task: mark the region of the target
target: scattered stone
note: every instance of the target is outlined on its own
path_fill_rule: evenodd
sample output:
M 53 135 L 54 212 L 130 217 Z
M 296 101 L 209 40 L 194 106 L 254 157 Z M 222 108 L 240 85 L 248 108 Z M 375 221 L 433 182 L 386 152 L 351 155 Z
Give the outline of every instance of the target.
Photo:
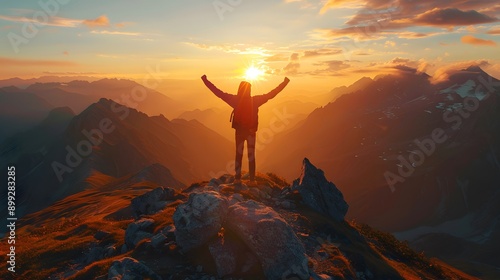
M 244 201 L 244 200 L 243 196 L 239 193 L 236 193 L 232 194 L 229 198 L 229 205 L 231 205 L 239 202 Z
M 175 196 L 175 190 L 170 188 L 159 187 L 155 189 L 144 194 L 134 198 L 131 202 L 135 217 L 138 218 L 142 215 L 149 215 L 154 214 L 162 210 L 167 204 L 167 200 L 174 200 Z
M 128 257 L 126 257 L 119 260 L 114 261 L 108 271 L 108 279 L 114 280 L 137 279 L 144 279 L 144 278 L 156 280 L 161 280 L 162 278 L 147 266 L 141 263 L 135 259 Z
M 117 251 L 115 246 L 114 245 L 110 245 L 104 249 L 104 258 L 108 258 L 113 256 L 117 254 L 116 253 Z
M 127 248 L 133 248 L 142 240 L 153 237 L 151 233 L 153 229 L 154 220 L 150 219 L 142 219 L 129 224 L 125 233 L 125 243 L 127 246 Z
M 209 192 L 191 194 L 187 202 L 178 206 L 173 216 L 175 227 L 175 233 L 176 241 L 183 253 L 200 246 L 204 244 L 211 238 L 217 234 L 221 228 L 227 214 L 228 204 L 227 199 L 218 193 L 209 191 Z
M 348 209 L 348 205 L 345 201 L 342 194 L 332 182 L 327 181 L 322 170 L 317 168 L 311 164 L 309 160 L 306 157 L 303 161 L 302 172 L 301 176 L 293 182 L 293 187 L 291 188 L 298 190 L 305 204 L 311 208 L 328 216 L 337 221 L 343 221 Z
M 229 207 L 225 228 L 235 233 L 259 259 L 265 275 L 269 279 L 286 279 L 292 274 L 301 279 L 309 279 L 309 271 L 307 265 L 307 260 L 304 247 L 295 234 L 291 226 L 277 213 L 271 208 L 257 202 L 249 200 L 235 204 Z
M 227 174 L 220 176 L 219 179 L 220 180 L 222 184 L 226 184 L 233 183 L 234 181 L 234 176 Z
M 217 187 L 224 182 L 221 181 L 221 180 L 214 178 L 213 178 L 209 181 L 208 185 L 215 186 L 213 187 Z
M 165 244 L 167 238 L 163 233 L 159 233 L 155 235 L 151 238 L 151 244 L 153 248 L 158 249 L 162 249 Z

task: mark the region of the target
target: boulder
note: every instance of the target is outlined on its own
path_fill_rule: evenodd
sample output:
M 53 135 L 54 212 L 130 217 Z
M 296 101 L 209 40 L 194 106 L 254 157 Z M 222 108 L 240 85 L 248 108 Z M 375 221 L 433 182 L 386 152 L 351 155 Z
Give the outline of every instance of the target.
M 322 170 L 317 168 L 311 164 L 309 160 L 306 157 L 303 161 L 301 176 L 293 182 L 292 190 L 298 190 L 304 203 L 309 207 L 332 218 L 334 221 L 343 221 L 349 207 L 344 199 L 342 194 L 332 182 L 330 182 L 326 179 Z
M 208 244 L 208 248 L 216 266 L 218 277 L 223 278 L 223 277 L 237 273 L 247 273 L 253 268 L 259 265 L 257 258 L 239 238 L 233 233 L 225 230 L 223 236 L 212 240 Z
M 187 202 L 178 206 L 173 216 L 175 228 L 175 234 L 177 245 L 181 248 L 181 252 L 184 253 L 200 246 L 204 244 L 219 232 L 226 217 L 228 207 L 228 203 L 227 199 L 216 192 L 209 191 L 201 193 L 194 193 L 190 195 Z
M 131 204 L 135 217 L 138 218 L 142 215 L 149 215 L 154 214 L 162 210 L 166 205 L 168 200 L 173 200 L 175 196 L 175 189 L 159 187 L 155 189 L 132 199 Z
M 126 257 L 119 260 L 114 261 L 108 271 L 108 279 L 112 280 L 137 279 L 146 279 L 161 280 L 162 278 L 147 266 L 141 263 L 135 259 L 128 257 Z
M 125 233 L 125 243 L 129 249 L 134 247 L 141 241 L 145 239 L 150 238 L 153 236 L 151 232 L 154 224 L 154 220 L 150 219 L 142 219 L 129 224 Z
M 237 267 L 238 249 L 235 243 L 225 239 L 217 238 L 209 243 L 208 247 L 216 266 L 218 276 L 221 278 L 225 276 L 230 275 L 236 272 Z
M 233 204 L 229 209 L 226 220 L 225 229 L 235 233 L 258 258 L 267 279 L 288 279 L 291 277 L 296 277 L 296 279 L 309 279 L 309 271 L 307 265 L 307 259 L 303 245 L 295 234 L 291 226 L 276 212 L 271 208 L 257 202 L 250 200 Z

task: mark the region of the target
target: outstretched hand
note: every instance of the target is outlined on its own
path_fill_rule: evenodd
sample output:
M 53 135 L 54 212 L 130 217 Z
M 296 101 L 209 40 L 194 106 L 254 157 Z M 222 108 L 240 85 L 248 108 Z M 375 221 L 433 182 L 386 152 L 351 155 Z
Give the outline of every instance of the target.
M 288 77 L 285 77 L 284 80 L 284 82 L 288 83 L 290 80 Z
M 207 77 L 208 76 L 204 75 L 200 78 L 203 80 L 207 79 Z

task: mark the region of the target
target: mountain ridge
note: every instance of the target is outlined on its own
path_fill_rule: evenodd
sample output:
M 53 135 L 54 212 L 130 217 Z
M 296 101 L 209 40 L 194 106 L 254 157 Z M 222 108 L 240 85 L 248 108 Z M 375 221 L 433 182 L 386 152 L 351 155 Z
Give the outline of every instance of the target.
M 428 259 L 412 251 L 392 236 L 363 225 L 345 221 L 341 212 L 340 220 L 333 219 L 320 209 L 333 206 L 335 199 L 343 200 L 340 193 L 335 193 L 336 186 L 325 178 L 320 170 L 304 159 L 301 177 L 292 186 L 275 174 L 257 174 L 257 181 L 252 183 L 244 179 L 242 184 L 233 184 L 234 176 L 225 175 L 178 190 L 153 182 L 133 182 L 126 178 L 104 182 L 98 188 L 86 190 L 68 197 L 43 210 L 21 219 L 18 234 L 31 244 L 29 248 L 19 247 L 18 256 L 21 277 L 33 279 L 43 278 L 86 279 L 126 278 L 130 277 L 156 279 L 209 279 L 217 277 L 248 279 L 278 279 L 294 277 L 298 279 L 330 279 L 334 277 L 345 279 L 408 279 L 418 277 L 430 279 L 477 279 L 439 261 Z M 332 198 L 313 196 L 317 199 L 327 199 L 331 202 L 313 211 L 313 200 L 306 200 L 302 190 L 319 190 L 323 184 L 329 185 L 328 192 L 332 191 Z M 253 236 L 259 237 L 261 241 L 254 242 Z M 292 251 L 296 258 L 288 257 Z M 8 272 L 2 271 L 1 276 Z

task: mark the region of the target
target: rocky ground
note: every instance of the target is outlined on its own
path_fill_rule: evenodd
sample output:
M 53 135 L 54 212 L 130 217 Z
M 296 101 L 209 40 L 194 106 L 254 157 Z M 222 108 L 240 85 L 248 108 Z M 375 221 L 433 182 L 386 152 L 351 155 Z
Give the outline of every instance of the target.
M 49 227 L 49 223 L 35 227 L 32 222 L 35 217 L 46 217 L 50 211 L 28 216 L 19 235 L 29 241 L 20 252 L 19 279 L 215 279 L 475 279 L 438 260 L 429 260 L 392 236 L 369 227 L 344 220 L 348 207 L 341 192 L 325 178 L 324 173 L 304 158 L 301 176 L 290 185 L 274 174 L 259 175 L 254 183 L 244 179 L 239 185 L 233 182 L 234 178 L 229 175 L 192 185 L 182 191 L 152 184 L 139 195 L 129 193 L 125 196 L 126 187 L 107 193 L 102 189 L 100 194 L 109 197 L 107 202 L 101 202 L 91 211 L 88 205 L 79 207 L 81 215 L 69 221 L 72 211 L 71 203 L 82 200 L 87 194 L 68 198 L 55 206 L 65 210 L 66 223 L 56 227 Z M 119 195 L 121 203 L 116 204 L 110 198 Z M 5 274 L 1 279 L 8 279 L 13 275 Z

